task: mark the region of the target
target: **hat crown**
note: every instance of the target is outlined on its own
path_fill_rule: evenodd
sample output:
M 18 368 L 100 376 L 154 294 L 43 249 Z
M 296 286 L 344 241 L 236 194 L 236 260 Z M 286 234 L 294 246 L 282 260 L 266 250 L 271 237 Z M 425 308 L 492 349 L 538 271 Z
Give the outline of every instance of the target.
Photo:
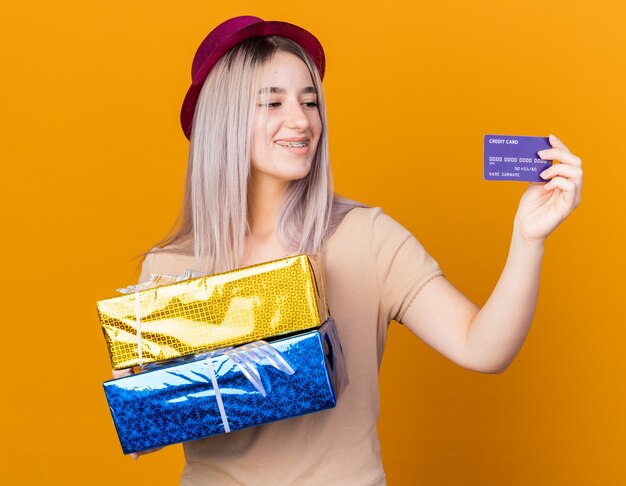
M 323 78 L 325 67 L 325 58 L 323 49 L 319 41 L 309 32 L 304 29 L 293 24 L 279 21 L 266 21 L 256 16 L 239 16 L 228 19 L 217 26 L 207 35 L 198 48 L 193 59 L 191 72 L 192 78 L 191 85 L 186 94 L 181 109 L 181 126 L 186 137 L 190 138 L 197 100 L 203 85 L 211 69 L 228 50 L 245 41 L 255 37 L 278 36 L 286 38 L 296 43 L 307 52 L 317 67 L 320 77 Z
M 230 36 L 251 25 L 264 22 L 262 19 L 254 16 L 237 16 L 229 19 L 223 22 L 216 27 L 207 35 L 198 48 L 193 60 L 191 73 L 193 81 L 201 69 L 208 56 Z

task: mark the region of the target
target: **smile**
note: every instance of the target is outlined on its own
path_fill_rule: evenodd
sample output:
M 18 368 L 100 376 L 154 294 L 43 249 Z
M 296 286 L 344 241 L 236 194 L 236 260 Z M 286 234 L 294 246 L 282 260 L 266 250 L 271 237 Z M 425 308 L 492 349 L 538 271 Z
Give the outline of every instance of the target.
M 294 148 L 301 148 L 306 147 L 310 145 L 310 141 L 306 140 L 304 141 L 299 141 L 295 142 L 287 141 L 276 141 L 275 143 L 280 146 Z

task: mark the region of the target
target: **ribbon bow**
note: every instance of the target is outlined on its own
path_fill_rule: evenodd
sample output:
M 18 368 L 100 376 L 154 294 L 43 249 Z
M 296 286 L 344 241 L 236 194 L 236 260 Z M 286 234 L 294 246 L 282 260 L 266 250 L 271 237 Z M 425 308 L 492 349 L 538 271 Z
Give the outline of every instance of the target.
M 296 373 L 279 352 L 268 343 L 261 340 L 228 350 L 222 353 L 236 365 L 255 388 L 263 397 L 267 396 L 261 377 L 256 365 L 265 359 L 275 368 L 290 375 Z M 231 431 L 223 403 L 220 390 L 211 358 L 216 352 L 212 352 L 206 359 L 208 364 L 209 374 L 215 394 L 215 396 L 225 432 L 228 433 Z
M 129 294 L 134 293 L 135 297 L 135 314 L 137 339 L 138 357 L 138 363 L 142 370 L 144 369 L 143 360 L 143 343 L 141 333 L 141 308 L 140 301 L 141 291 L 150 289 L 173 283 L 200 277 L 205 275 L 204 273 L 188 269 L 182 274 L 177 275 L 157 274 L 150 274 L 148 281 L 122 288 L 115 289 L 122 294 Z

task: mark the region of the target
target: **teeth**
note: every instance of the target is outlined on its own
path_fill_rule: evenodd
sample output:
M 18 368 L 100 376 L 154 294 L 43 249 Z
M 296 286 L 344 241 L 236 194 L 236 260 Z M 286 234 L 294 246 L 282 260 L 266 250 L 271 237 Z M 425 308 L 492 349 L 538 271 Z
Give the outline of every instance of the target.
M 293 142 L 280 141 L 276 141 L 276 145 L 277 144 L 281 146 L 296 148 L 300 148 L 305 147 L 309 145 L 309 141 Z

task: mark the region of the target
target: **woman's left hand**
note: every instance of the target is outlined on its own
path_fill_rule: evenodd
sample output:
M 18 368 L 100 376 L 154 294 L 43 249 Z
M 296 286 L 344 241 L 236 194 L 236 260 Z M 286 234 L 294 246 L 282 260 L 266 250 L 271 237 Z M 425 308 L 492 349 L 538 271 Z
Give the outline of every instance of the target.
M 566 146 L 555 135 L 550 135 L 549 140 L 552 148 L 540 151 L 537 153 L 543 160 L 553 160 L 557 162 L 539 175 L 550 182 L 544 183 L 539 182 L 531 183 L 521 199 L 516 217 L 516 225 L 520 235 L 524 241 L 534 243 L 543 243 L 546 237 L 580 204 L 583 174 L 581 159 L 570 152 Z

